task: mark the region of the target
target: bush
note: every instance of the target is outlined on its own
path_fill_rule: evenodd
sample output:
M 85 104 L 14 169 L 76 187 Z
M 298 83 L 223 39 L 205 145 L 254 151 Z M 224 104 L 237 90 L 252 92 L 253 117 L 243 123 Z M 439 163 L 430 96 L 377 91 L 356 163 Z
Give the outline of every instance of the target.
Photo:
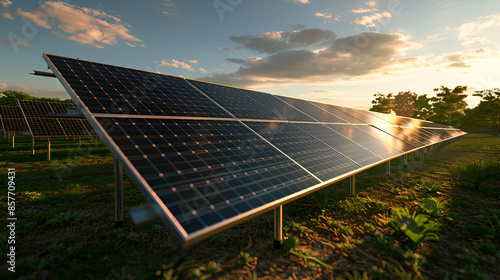
M 494 159 L 484 160 L 480 160 L 476 160 L 462 161 L 453 167 L 452 172 L 453 177 L 461 183 L 464 183 L 472 186 L 477 189 L 484 183 L 489 182 L 500 182 L 500 159 Z

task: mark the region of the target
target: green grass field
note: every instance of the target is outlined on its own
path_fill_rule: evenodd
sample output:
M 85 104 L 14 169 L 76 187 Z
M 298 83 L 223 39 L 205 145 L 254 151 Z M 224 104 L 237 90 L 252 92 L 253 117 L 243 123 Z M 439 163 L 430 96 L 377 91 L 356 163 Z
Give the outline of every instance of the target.
M 97 147 L 87 140 L 82 140 L 82 146 L 70 139 L 52 139 L 52 161 L 46 161 L 46 140 L 37 140 L 37 156 L 30 156 L 31 138 L 17 137 L 15 149 L 5 140 L 0 140 L 0 181 L 2 185 L 0 218 L 8 225 L 8 181 L 15 182 L 15 273 L 8 271 L 9 227 L 0 227 L 1 252 L 0 279 L 208 279 L 350 279 L 500 279 L 500 139 L 489 134 L 471 133 L 455 142 L 415 159 L 411 155 L 407 168 L 400 159 L 392 161 L 391 176 L 385 176 L 385 165 L 381 165 L 356 175 L 356 196 L 349 195 L 349 181 L 345 180 L 284 206 L 285 247 L 273 251 L 273 215 L 269 213 L 230 229 L 188 248 L 181 248 L 162 222 L 157 221 L 141 226 L 133 225 L 127 210 L 144 202 L 145 198 L 126 175 L 124 185 L 125 220 L 123 228 L 114 228 L 114 188 L 113 157 L 101 142 Z M 15 168 L 15 178 L 8 178 L 8 168 Z

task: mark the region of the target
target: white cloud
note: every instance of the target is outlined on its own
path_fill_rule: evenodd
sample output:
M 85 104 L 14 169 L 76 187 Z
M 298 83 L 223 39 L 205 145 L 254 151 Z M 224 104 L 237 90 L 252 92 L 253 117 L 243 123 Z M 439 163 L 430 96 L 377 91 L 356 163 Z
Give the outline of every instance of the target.
M 333 18 L 333 15 L 331 13 L 327 12 L 322 13 L 318 12 L 317 11 L 314 15 L 317 17 L 325 18 L 325 22 L 324 20 L 323 23 L 332 23 L 334 21 L 340 21 L 340 15 L 335 15 L 337 16 Z
M 376 8 L 376 2 L 374 1 L 369 1 L 364 4 L 369 7 L 371 8 L 366 8 L 352 9 L 352 12 L 355 13 L 366 13 L 374 11 L 378 11 L 380 10 Z
M 12 84 L 0 83 L 0 91 L 4 91 L 8 90 L 15 91 L 21 91 L 31 95 L 36 94 L 41 92 L 42 93 L 46 91 L 34 89 L 30 87 L 22 85 L 16 84 Z
M 199 71 L 205 74 L 209 74 L 210 72 L 201 67 L 200 66 Z
M 310 3 L 309 0 L 286 0 L 284 1 L 290 2 L 294 2 L 296 4 L 308 4 Z
M 17 46 L 34 47 L 38 47 L 38 45 L 30 44 L 20 41 L 12 42 L 12 41 L 0 39 L 0 44 L 13 45 Z
M 4 7 L 2 8 L 7 8 L 9 6 L 13 4 L 14 3 L 10 0 L 0 0 L 0 4 Z
M 458 33 L 458 38 L 463 41 L 463 45 L 470 46 L 481 44 L 485 44 L 492 43 L 491 41 L 492 39 L 496 41 L 495 43 L 500 44 L 500 39 L 498 29 L 500 26 L 500 14 L 493 14 L 486 16 L 482 16 L 478 18 L 474 21 L 463 24 L 457 28 Z
M 364 32 L 351 36 L 330 40 L 322 43 L 322 48 L 313 51 L 305 48 L 309 43 L 301 38 L 302 48 L 296 49 L 284 48 L 280 51 L 269 53 L 268 57 L 250 57 L 246 59 L 239 59 L 231 58 L 226 61 L 239 65 L 238 70 L 233 73 L 225 74 L 215 74 L 201 78 L 204 80 L 239 86 L 266 86 L 305 83 L 309 84 L 331 82 L 341 79 L 370 76 L 384 73 L 389 69 L 397 67 L 404 69 L 412 67 L 417 62 L 416 58 L 402 57 L 405 50 L 419 47 L 419 45 L 408 41 L 410 38 L 397 33 L 389 34 L 374 32 Z M 318 42 L 317 38 L 310 42 Z M 286 42 L 290 43 L 291 39 Z
M 190 63 L 195 64 L 199 62 L 196 60 L 189 60 Z
M 333 31 L 316 28 L 304 29 L 298 31 L 288 32 L 283 31 L 267 32 L 258 37 L 253 35 L 241 36 L 230 36 L 229 39 L 239 44 L 244 48 L 262 53 L 276 53 L 284 50 L 300 48 L 328 43 L 335 39 L 336 35 Z
M 160 7 L 158 12 L 162 14 L 169 15 L 178 10 L 174 7 L 174 4 L 172 0 L 163 0 L 162 4 L 161 2 L 161 7 Z
M 128 42 L 125 42 L 125 44 L 131 47 L 134 47 L 135 49 L 136 46 Z
M 4 13 L 3 13 L 2 17 L 5 18 L 12 20 L 16 20 L 14 18 L 10 13 L 6 12 Z
M 175 60 L 176 59 L 172 59 L 170 62 L 166 60 L 162 60 L 159 65 L 162 66 L 170 67 L 175 68 L 182 68 L 188 70 L 189 72 L 193 72 L 197 71 L 193 69 L 192 66 L 184 62 Z
M 376 27 L 375 23 L 373 22 L 382 22 L 384 18 L 391 18 L 392 16 L 390 12 L 385 12 L 381 13 L 376 13 L 372 15 L 364 16 L 361 18 L 356 19 L 354 22 L 357 24 L 363 25 L 367 27 Z
M 332 18 L 332 14 L 327 12 L 323 13 L 317 12 L 313 15 L 317 17 L 328 18 Z
M 16 14 L 29 20 L 47 29 L 51 29 L 53 33 L 63 38 L 75 41 L 81 44 L 88 44 L 98 48 L 104 48 L 104 45 L 115 45 L 120 38 L 126 43 L 142 41 L 129 33 L 130 25 L 122 22 L 120 18 L 95 9 L 81 7 L 62 2 L 54 2 L 46 1 L 42 6 L 29 12 L 18 9 Z

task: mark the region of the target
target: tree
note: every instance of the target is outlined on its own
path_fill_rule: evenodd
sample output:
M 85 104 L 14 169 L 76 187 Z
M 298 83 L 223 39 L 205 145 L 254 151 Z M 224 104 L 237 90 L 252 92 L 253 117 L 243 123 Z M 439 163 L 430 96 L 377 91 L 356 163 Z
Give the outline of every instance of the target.
M 29 94 L 19 91 L 13 91 L 7 90 L 9 91 L 0 92 L 0 105 L 5 106 L 16 106 L 18 105 L 17 100 L 27 100 L 38 101 L 51 102 L 55 102 L 74 103 L 73 99 L 68 99 L 62 100 L 59 98 L 41 97 L 39 98 L 31 96 Z
M 431 98 L 428 98 L 426 94 L 422 95 L 418 95 L 416 98 L 415 103 L 415 108 L 413 116 L 415 118 L 426 120 L 433 114 L 433 110 L 431 102 Z
M 473 109 L 469 111 L 468 118 L 468 125 L 475 125 L 480 126 L 487 125 L 492 126 L 494 131 L 495 135 L 498 136 L 500 128 L 500 88 L 496 88 L 492 90 L 487 90 L 477 91 L 472 95 L 481 97 L 482 99 L 478 106 Z
M 465 110 L 467 106 L 465 99 L 468 95 L 466 94 L 467 86 L 457 86 L 452 90 L 446 87 L 442 86 L 433 90 L 438 93 L 433 97 L 431 99 L 433 107 L 433 115 L 429 119 L 429 120 L 440 123 L 447 124 L 453 126 L 459 126 L 463 117 L 465 116 Z
M 391 92 L 387 96 L 383 94 L 379 93 L 375 94 L 374 95 L 375 99 L 373 100 L 372 101 L 372 107 L 368 110 L 371 111 L 378 112 L 382 113 L 389 114 L 392 112 L 394 100 L 394 99 Z
M 23 92 L 17 91 L 12 91 L 8 90 L 0 93 L 0 105 L 5 106 L 17 106 L 17 100 L 35 100 L 36 98 L 29 95 Z
M 410 91 L 406 91 L 404 92 L 399 92 L 394 98 L 393 107 L 393 111 L 397 114 L 395 115 L 401 116 L 412 117 L 414 114 L 417 95 L 416 93 Z

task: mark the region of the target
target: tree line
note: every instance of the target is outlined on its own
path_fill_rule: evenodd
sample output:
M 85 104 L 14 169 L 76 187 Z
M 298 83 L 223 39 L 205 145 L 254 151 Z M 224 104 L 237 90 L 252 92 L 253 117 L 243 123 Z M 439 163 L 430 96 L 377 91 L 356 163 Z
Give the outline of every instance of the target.
M 468 108 L 465 99 L 468 95 L 466 86 L 459 85 L 452 89 L 447 87 L 442 86 L 434 89 L 435 96 L 429 97 L 425 94 L 419 95 L 414 92 L 408 91 L 400 92 L 396 94 L 391 93 L 387 94 L 378 93 L 373 96 L 372 107 L 368 110 L 383 113 L 416 118 L 435 122 L 445 124 L 464 129 L 475 127 L 489 127 L 493 129 L 495 135 L 499 135 L 500 125 L 500 88 L 477 91 L 472 96 L 482 97 L 480 102 L 475 108 Z
M 0 105 L 3 106 L 16 106 L 18 105 L 17 100 L 43 101 L 46 102 L 55 102 L 74 103 L 73 99 L 68 99 L 62 100 L 59 98 L 54 98 L 42 97 L 38 98 L 30 95 L 21 91 L 12 91 L 8 90 L 6 91 L 0 92 Z

